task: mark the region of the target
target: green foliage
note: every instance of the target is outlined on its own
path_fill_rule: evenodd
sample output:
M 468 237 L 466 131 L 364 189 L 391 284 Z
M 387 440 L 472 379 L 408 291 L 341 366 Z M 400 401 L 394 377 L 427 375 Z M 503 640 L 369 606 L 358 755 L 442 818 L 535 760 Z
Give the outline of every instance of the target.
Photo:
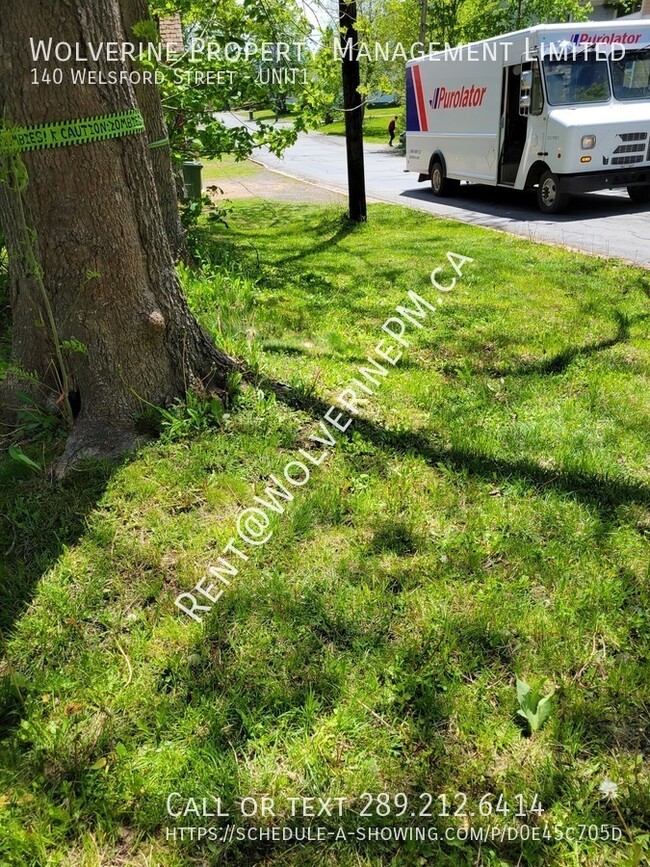
M 516 684 L 517 696 L 519 707 L 517 714 L 525 720 L 526 720 L 530 728 L 531 734 L 539 731 L 551 712 L 551 706 L 550 701 L 554 694 L 554 690 L 542 697 L 538 691 L 533 689 L 524 681 L 518 678 Z
M 10 458 L 20 464 L 36 471 L 41 471 L 41 466 L 29 458 L 22 450 L 19 446 L 13 445 L 8 447 L 8 453 Z
M 60 345 L 62 349 L 67 350 L 74 353 L 83 354 L 87 354 L 87 346 L 83 342 L 78 340 L 74 338 L 70 338 L 62 340 Z
M 150 43 L 155 45 L 159 44 L 159 32 L 157 22 L 153 19 L 141 21 L 135 23 L 132 28 L 132 34 L 136 39 L 145 43 Z
M 168 443 L 197 436 L 210 430 L 218 429 L 224 422 L 224 410 L 222 402 L 216 396 L 208 397 L 200 396 L 191 391 L 186 394 L 185 400 L 178 402 L 169 408 L 159 408 L 161 431 L 161 441 Z
M 458 35 L 463 42 L 475 41 L 522 29 L 540 23 L 551 23 L 586 20 L 592 8 L 590 0 L 522 0 L 521 4 L 515 3 L 502 3 L 497 0 L 463 0 L 459 7 L 457 21 Z
M 219 15 L 215 17 L 213 5 L 206 2 L 179 3 L 176 8 L 183 16 L 185 41 L 189 49 L 169 66 L 144 57 L 140 59 L 143 66 L 157 71 L 162 78 L 161 91 L 172 150 L 178 158 L 200 157 L 208 160 L 224 154 L 234 154 L 244 159 L 256 148 L 264 146 L 277 155 L 294 142 L 298 129 L 304 128 L 304 119 L 298 114 L 293 127 L 279 128 L 261 122 L 253 129 L 242 127 L 228 128 L 215 118 L 215 112 L 273 104 L 280 110 L 285 110 L 288 96 L 298 97 L 302 91 L 301 74 L 290 72 L 289 81 L 277 83 L 286 70 L 299 70 L 306 65 L 306 54 L 293 46 L 309 36 L 311 28 L 295 1 L 270 0 L 264 3 L 225 0 L 219 6 Z M 274 60 L 260 54 L 247 55 L 222 54 L 226 45 L 261 45 L 285 41 L 289 45 L 288 56 Z M 169 3 L 155 3 L 151 14 L 169 14 Z M 192 44 L 199 39 L 212 51 L 192 51 Z M 221 79 L 211 78 L 217 71 L 221 74 Z
M 65 428 L 59 412 L 46 409 L 44 405 L 26 392 L 18 392 L 17 397 L 21 402 L 21 406 L 16 413 L 18 423 L 14 433 L 15 437 L 19 439 L 27 439 L 37 441 L 42 440 L 48 442 L 58 438 L 64 433 Z
M 618 16 L 625 15 L 637 12 L 641 9 L 642 0 L 606 0 L 604 7 L 610 9 L 616 9 Z
M 624 867 L 641 867 L 648 862 L 648 856 L 650 852 L 650 834 L 640 834 L 635 836 L 632 846 L 632 850 L 628 860 L 624 862 Z
M 227 216 L 231 208 L 226 204 L 217 202 L 211 195 L 204 193 L 200 199 L 191 199 L 181 203 L 180 208 L 181 223 L 185 232 L 185 239 L 186 247 L 195 264 L 202 264 L 203 252 L 201 244 L 201 235 L 198 230 L 200 221 L 211 224 L 221 224 L 227 227 Z M 213 194 L 223 192 L 215 185 L 208 188 Z
M 300 108 L 307 125 L 314 126 L 324 123 L 331 123 L 335 120 L 334 107 L 342 107 L 342 92 L 341 63 L 334 57 L 333 42 L 337 35 L 333 27 L 326 27 L 319 34 L 320 44 L 319 48 L 309 56 L 307 64 L 308 78 L 300 97 Z

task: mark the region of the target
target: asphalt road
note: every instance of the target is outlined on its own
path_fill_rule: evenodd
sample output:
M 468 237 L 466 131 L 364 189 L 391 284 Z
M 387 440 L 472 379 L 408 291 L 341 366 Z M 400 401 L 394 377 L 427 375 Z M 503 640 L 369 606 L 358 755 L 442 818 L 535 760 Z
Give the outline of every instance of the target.
M 427 182 L 418 185 L 416 174 L 405 172 L 405 157 L 388 146 L 365 144 L 366 189 L 369 199 L 399 204 L 460 221 L 506 231 L 532 240 L 557 244 L 594 254 L 619 258 L 650 269 L 650 205 L 633 205 L 625 190 L 587 194 L 574 197 L 567 214 L 552 216 L 543 215 L 537 209 L 534 193 L 507 190 L 463 183 L 457 196 L 442 201 L 434 199 Z M 280 159 L 267 152 L 256 152 L 255 159 L 270 169 L 341 192 L 347 192 L 345 145 L 343 137 L 301 133 L 297 142 Z M 232 115 L 223 115 L 222 119 L 230 126 L 243 122 Z

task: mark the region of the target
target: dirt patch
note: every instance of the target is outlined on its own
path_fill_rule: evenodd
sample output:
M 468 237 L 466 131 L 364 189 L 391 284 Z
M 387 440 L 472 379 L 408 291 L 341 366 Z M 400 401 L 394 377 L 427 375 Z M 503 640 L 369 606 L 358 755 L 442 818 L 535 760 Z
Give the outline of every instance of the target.
M 227 199 L 258 198 L 279 201 L 318 203 L 336 203 L 345 199 L 345 194 L 332 191 L 319 186 L 282 175 L 260 166 L 259 172 L 239 178 L 235 175 L 216 179 L 204 184 L 204 189 L 219 201 Z M 222 192 L 213 192 L 209 188 L 217 186 Z

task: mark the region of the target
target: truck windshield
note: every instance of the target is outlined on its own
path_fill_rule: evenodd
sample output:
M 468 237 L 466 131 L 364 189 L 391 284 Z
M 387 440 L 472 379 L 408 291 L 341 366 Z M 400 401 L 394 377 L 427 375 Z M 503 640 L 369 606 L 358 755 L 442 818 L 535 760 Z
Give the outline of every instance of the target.
M 544 67 L 548 99 L 551 105 L 566 105 L 592 103 L 607 101 L 610 97 L 610 86 L 606 62 L 588 54 L 580 56 L 563 58 L 559 60 L 550 58 L 544 59 Z
M 622 59 L 611 61 L 612 79 L 615 98 L 619 100 L 631 100 L 650 99 L 650 49 L 647 48 L 639 51 L 627 51 Z

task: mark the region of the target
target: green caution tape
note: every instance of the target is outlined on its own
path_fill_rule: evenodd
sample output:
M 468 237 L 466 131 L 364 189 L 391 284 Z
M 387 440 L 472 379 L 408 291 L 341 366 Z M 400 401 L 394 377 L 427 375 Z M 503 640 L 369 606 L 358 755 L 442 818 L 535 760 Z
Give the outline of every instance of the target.
M 169 144 L 169 138 L 165 138 L 150 143 L 149 146 L 150 149 L 161 147 L 165 146 Z
M 0 140 L 0 153 L 32 151 L 47 148 L 81 144 L 125 136 L 144 132 L 145 128 L 142 115 L 138 109 L 126 112 L 92 117 L 82 119 L 22 127 L 3 129 L 4 134 Z

